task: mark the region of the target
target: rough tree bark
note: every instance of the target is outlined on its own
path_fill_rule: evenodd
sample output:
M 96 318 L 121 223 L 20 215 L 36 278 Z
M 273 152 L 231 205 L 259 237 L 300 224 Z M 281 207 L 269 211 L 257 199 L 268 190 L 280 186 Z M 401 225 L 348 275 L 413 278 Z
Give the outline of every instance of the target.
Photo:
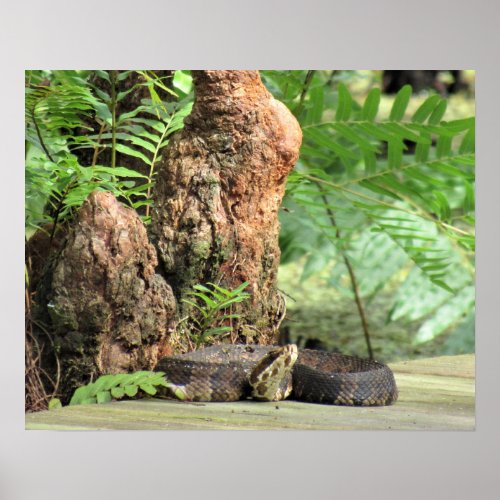
M 191 114 L 185 121 L 185 128 L 170 143 L 158 171 L 152 220 L 152 231 L 166 278 L 180 300 L 197 283 L 215 282 L 230 288 L 249 280 L 252 302 L 238 312 L 243 315 L 235 326 L 237 331 L 232 340 L 251 340 L 265 343 L 277 340 L 277 329 L 284 309 L 276 285 L 276 275 L 280 258 L 278 210 L 283 197 L 286 180 L 298 157 L 302 134 L 297 121 L 285 106 L 274 99 L 264 86 L 257 71 L 193 71 L 195 90 L 195 103 Z
M 153 368 L 167 348 L 168 327 L 175 313 L 175 301 L 170 287 L 161 276 L 155 273 L 157 261 L 155 248 L 149 243 L 145 228 L 137 214 L 117 201 L 113 194 L 96 191 L 90 195 L 81 208 L 63 249 L 46 274 L 39 296 L 39 306 L 48 317 L 45 322 L 51 324 L 52 338 L 61 364 L 62 382 L 60 389 L 64 399 L 78 386 L 88 382 L 91 377 L 106 373 L 116 373 Z

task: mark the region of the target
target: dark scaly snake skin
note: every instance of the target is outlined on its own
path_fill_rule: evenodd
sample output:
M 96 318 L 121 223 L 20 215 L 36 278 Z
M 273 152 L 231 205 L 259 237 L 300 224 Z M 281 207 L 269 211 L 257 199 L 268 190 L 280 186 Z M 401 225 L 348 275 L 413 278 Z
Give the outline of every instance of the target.
M 169 383 L 181 389 L 185 399 L 193 401 L 234 401 L 250 397 L 266 400 L 280 400 L 291 394 L 292 399 L 316 403 L 356 406 L 388 405 L 396 401 L 398 394 L 392 371 L 385 365 L 378 362 L 340 354 L 304 349 L 298 350 L 298 358 L 293 367 L 284 366 L 290 362 L 290 354 L 297 353 L 296 346 L 219 345 L 176 356 L 161 359 L 155 370 L 164 372 Z M 274 398 L 260 397 L 263 384 L 277 372 L 280 378 L 278 390 Z M 292 371 L 288 374 L 279 372 L 281 368 Z M 266 371 L 271 362 L 276 364 Z

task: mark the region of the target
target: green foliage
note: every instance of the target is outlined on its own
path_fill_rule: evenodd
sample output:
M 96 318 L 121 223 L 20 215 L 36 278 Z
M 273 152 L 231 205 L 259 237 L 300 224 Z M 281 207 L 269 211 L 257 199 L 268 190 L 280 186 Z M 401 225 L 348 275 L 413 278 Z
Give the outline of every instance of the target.
M 26 121 L 26 227 L 33 230 L 48 222 L 60 222 L 71 216 L 93 190 L 110 191 L 124 203 L 136 209 L 145 208 L 144 221 L 148 222 L 156 166 L 161 159 L 162 150 L 168 143 L 170 135 L 183 127 L 184 117 L 190 112 L 192 104 L 188 75 L 182 73 L 173 80 L 171 89 L 151 71 L 137 71 L 141 82 L 122 92 L 117 91 L 119 83 L 131 75 L 132 71 L 97 71 L 93 72 L 61 71 L 46 72 L 30 71 L 27 75 L 25 107 Z M 132 111 L 118 113 L 120 102 L 139 86 L 146 86 L 151 99 L 145 99 Z M 116 164 L 116 152 L 134 158 L 136 169 L 125 168 Z M 85 165 L 79 164 L 76 151 L 89 148 L 92 152 L 92 163 Z M 167 103 L 162 102 L 157 92 L 158 88 L 180 99 Z M 103 165 L 97 161 L 105 150 L 110 150 L 111 163 Z M 141 174 L 138 170 L 148 170 L 148 175 Z M 89 123 L 99 127 L 95 131 Z
M 53 398 L 49 401 L 48 406 L 48 410 L 55 410 L 63 407 L 61 401 L 57 398 Z
M 134 398 L 143 393 L 153 397 L 157 393 L 158 387 L 170 387 L 162 372 L 139 371 L 131 374 L 114 374 L 104 375 L 100 377 L 94 382 L 78 388 L 74 393 L 69 404 L 69 406 L 91 404 L 100 404 L 109 402 L 115 399 L 121 399 L 124 397 Z
M 190 332 L 190 334 L 197 347 L 208 341 L 213 337 L 227 333 L 231 331 L 232 327 L 227 324 L 233 319 L 239 318 L 242 315 L 231 313 L 231 306 L 244 301 L 250 297 L 250 294 L 244 291 L 248 286 L 250 282 L 245 282 L 233 290 L 227 289 L 213 283 L 207 283 L 208 287 L 200 284 L 194 285 L 194 291 L 187 294 L 195 298 L 196 301 L 185 299 L 182 301 L 192 307 L 195 313 L 190 316 L 189 320 L 193 328 Z
M 359 280 L 361 295 L 369 299 L 395 277 L 404 281 L 396 296 L 388 320 L 400 318 L 404 308 L 408 318 L 428 318 L 415 337 L 415 342 L 424 342 L 456 325 L 473 310 L 474 258 L 474 135 L 475 119 L 471 118 L 443 121 L 448 101 L 437 95 L 430 95 L 412 112 L 408 111 L 412 102 L 412 88 L 407 85 L 399 91 L 389 109 L 383 105 L 380 89 L 372 87 L 363 98 L 350 92 L 348 86 L 360 76 L 352 72 L 316 72 L 287 72 L 264 72 L 264 80 L 296 115 L 305 134 L 298 165 L 288 180 L 280 239 L 283 263 L 306 256 L 302 279 L 330 269 L 329 283 L 338 287 L 342 293 L 351 294 L 345 279 L 347 272 L 342 256 L 347 256 L 352 263 Z M 409 287 L 418 275 L 418 288 Z M 415 300 L 415 292 L 422 290 L 422 298 Z
M 342 257 L 347 256 L 357 274 L 361 295 L 368 301 L 389 283 L 401 282 L 387 319 L 426 319 L 414 342 L 433 338 L 473 315 L 474 253 L 475 121 L 473 117 L 447 120 L 448 100 L 436 94 L 427 95 L 416 107 L 410 86 L 403 87 L 390 104 L 377 86 L 379 74 L 354 71 L 261 71 L 262 79 L 276 98 L 284 102 L 298 119 L 304 133 L 300 159 L 287 184 L 280 238 L 283 263 L 305 257 L 302 279 L 328 271 L 327 282 L 348 296 L 352 293 L 346 283 L 347 270 Z M 98 71 L 28 71 L 26 90 L 26 227 L 30 231 L 48 222 L 68 220 L 93 189 L 112 191 L 122 202 L 139 210 L 146 223 L 149 219 L 156 168 L 172 133 L 182 128 L 184 117 L 190 112 L 193 100 L 191 75 L 177 70 L 170 81 L 150 71 Z M 193 337 L 197 345 L 230 330 L 231 313 L 209 305 L 207 299 L 218 305 L 227 296 L 211 285 L 194 291 L 190 303 L 196 313 Z M 134 109 L 120 114 L 120 102 L 140 87 L 147 88 L 148 94 Z M 93 158 L 88 164 L 80 164 L 76 153 L 83 149 L 91 150 Z M 116 162 L 118 152 L 134 160 L 134 168 L 125 168 Z M 134 74 L 141 77 L 137 84 L 120 92 L 121 84 Z M 161 91 L 172 97 L 172 102 L 162 102 Z M 110 162 L 102 161 L 104 151 L 109 151 Z

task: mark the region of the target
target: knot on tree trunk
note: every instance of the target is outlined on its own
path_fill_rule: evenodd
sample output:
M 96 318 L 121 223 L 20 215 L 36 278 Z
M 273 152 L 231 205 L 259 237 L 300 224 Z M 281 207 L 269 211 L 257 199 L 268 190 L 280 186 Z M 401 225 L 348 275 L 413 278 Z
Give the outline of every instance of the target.
M 45 296 L 45 305 L 55 337 L 55 343 L 63 363 L 64 385 L 73 388 L 83 382 L 88 382 L 90 374 L 113 373 L 154 367 L 166 346 L 168 322 L 173 319 L 176 307 L 171 288 L 160 275 L 156 274 L 157 258 L 155 249 L 148 240 L 146 229 L 136 212 L 124 206 L 110 193 L 96 191 L 91 194 L 82 206 L 68 239 L 48 279 L 49 289 Z

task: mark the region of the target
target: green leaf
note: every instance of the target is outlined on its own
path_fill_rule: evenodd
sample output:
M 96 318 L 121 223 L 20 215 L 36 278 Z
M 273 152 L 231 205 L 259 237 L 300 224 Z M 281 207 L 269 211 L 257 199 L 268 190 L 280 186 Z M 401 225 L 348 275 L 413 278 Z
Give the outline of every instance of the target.
M 203 300 L 209 307 L 213 309 L 214 308 L 217 306 L 217 302 L 216 302 L 208 297 L 208 296 L 202 293 L 197 293 L 193 292 L 193 293 L 188 294 L 194 296 L 195 296 Z
M 107 391 L 116 384 L 116 376 L 111 374 L 101 376 L 97 379 L 93 385 L 93 395 L 97 395 L 101 391 Z
M 233 294 L 234 293 L 229 290 L 217 285 L 217 284 L 209 282 L 208 284 L 210 285 L 217 290 L 223 295 L 226 297 L 231 297 Z M 196 287 L 195 285 L 194 289 Z
M 138 392 L 138 386 L 136 385 L 125 385 L 123 388 L 125 393 L 127 396 L 132 398 L 136 396 Z
M 208 318 L 208 315 L 206 311 L 194 302 L 188 300 L 183 298 L 182 301 L 183 302 L 194 307 L 202 314 L 204 318 Z
M 400 166 L 402 162 L 403 154 L 403 149 L 405 148 L 404 143 L 400 140 L 393 140 L 388 143 L 388 162 L 389 168 L 395 168 Z
M 465 183 L 465 188 L 464 207 L 464 211 L 467 213 L 476 211 L 475 210 L 475 195 L 473 186 L 469 183 Z
M 369 93 L 367 97 L 363 106 L 361 115 L 362 119 L 368 121 L 373 122 L 378 112 L 380 102 L 381 90 L 378 88 L 373 88 Z
M 441 189 L 449 187 L 448 183 L 432 175 L 428 175 L 424 173 L 421 169 L 417 168 L 409 168 L 405 170 L 405 175 L 411 179 L 417 180 L 422 182 L 426 189 L 430 185 Z
M 423 123 L 431 114 L 440 100 L 439 95 L 432 95 L 425 100 L 419 107 L 415 112 L 411 120 L 416 123 Z
M 425 134 L 418 134 L 401 124 L 397 123 L 384 123 L 379 125 L 382 130 L 385 130 L 402 140 L 409 140 L 414 142 L 418 144 L 421 143 L 431 145 L 431 140 L 429 136 Z
M 335 117 L 335 121 L 347 121 L 350 117 L 352 106 L 352 98 L 347 88 L 344 83 L 339 83 L 338 88 L 338 100 L 337 109 Z
M 61 401 L 57 398 L 53 398 L 49 401 L 48 408 L 49 411 L 54 410 L 61 408 L 62 408 L 62 404 Z
M 429 168 L 443 173 L 448 175 L 465 178 L 469 178 L 471 176 L 464 171 L 460 169 L 442 161 L 433 161 L 428 163 Z
M 93 167 L 87 167 L 90 172 L 99 173 L 106 173 L 115 176 L 119 177 L 132 178 L 146 178 L 148 177 L 134 170 L 123 167 L 106 167 L 101 165 Z
M 193 289 L 208 293 L 210 293 L 210 289 L 207 287 L 203 285 L 199 284 L 195 284 L 193 287 Z
M 405 85 L 400 89 L 396 95 L 390 114 L 390 121 L 401 121 L 403 118 L 410 99 L 412 93 L 412 89 L 411 85 Z
M 107 71 L 101 70 L 95 70 L 95 74 L 99 77 L 105 80 L 109 83 L 110 83 L 110 79 L 109 74 Z
M 248 287 L 250 283 L 247 281 L 243 282 L 243 283 L 233 290 L 232 289 L 232 294 L 235 295 L 237 295 L 241 293 L 244 289 Z
M 157 392 L 156 388 L 153 385 L 145 383 L 144 384 L 140 384 L 140 389 L 149 395 L 154 396 Z
M 335 153 L 342 158 L 346 158 L 357 159 L 358 155 L 345 147 L 336 142 L 333 138 L 321 131 L 311 128 L 305 129 L 305 136 L 310 139 L 318 143 L 318 145 L 326 147 L 331 150 Z
M 112 387 L 111 390 L 111 396 L 116 399 L 121 399 L 125 395 L 125 391 L 123 387 L 118 386 L 116 387 Z
M 461 154 L 466 153 L 474 153 L 475 149 L 475 128 L 473 127 L 466 133 L 460 145 L 459 151 Z
M 475 127 L 475 117 L 466 118 L 450 121 L 442 124 L 445 129 L 449 131 L 454 135 L 460 132 L 467 131 Z
M 232 328 L 228 326 L 224 326 L 220 327 L 217 327 L 208 329 L 204 334 L 205 336 L 220 335 L 220 334 L 232 331 Z
M 107 391 L 101 391 L 96 394 L 96 400 L 98 404 L 102 404 L 111 402 L 112 401 L 112 397 L 110 391 L 106 390 Z
M 321 122 L 323 112 L 324 100 L 324 90 L 322 86 L 316 86 L 310 90 L 309 95 L 311 106 L 307 112 L 306 124 L 318 123 Z
M 147 371 L 143 370 L 145 371 L 138 371 L 134 373 L 130 374 L 128 374 L 128 378 L 126 379 L 126 383 L 130 383 L 139 384 L 150 380 L 154 372 Z M 121 385 L 124 386 L 123 382 Z
M 370 175 L 375 173 L 377 169 L 377 163 L 376 158 L 374 153 L 370 151 L 365 151 L 364 154 L 364 158 L 365 168 L 366 174 Z
M 359 134 L 355 130 L 354 128 L 342 123 L 336 123 L 331 125 L 339 134 L 348 139 L 356 144 L 364 151 L 368 151 L 377 152 L 378 149 L 377 146 L 372 144 Z
M 446 157 L 450 154 L 452 145 L 452 139 L 449 137 L 441 135 L 438 139 L 437 141 L 436 154 L 438 158 Z
M 69 403 L 70 406 L 75 405 L 83 404 L 83 401 L 87 400 L 91 395 L 92 394 L 93 384 L 89 384 L 86 386 L 84 386 L 77 389 L 76 390 L 73 395 Z
M 185 71 L 177 70 L 174 75 L 173 82 L 173 87 L 181 91 L 185 95 L 191 92 L 193 85 L 192 80 L 192 76 Z
M 239 295 L 225 300 L 217 304 L 216 303 L 215 309 L 218 310 L 222 310 L 227 308 L 231 305 L 236 303 L 240 303 L 248 298 L 248 295 Z
M 124 154 L 141 159 L 142 161 L 148 165 L 152 164 L 151 163 L 151 160 L 146 156 L 142 153 L 129 147 L 122 144 L 116 144 L 116 150 Z
M 437 105 L 428 120 L 429 125 L 436 125 L 440 123 L 446 111 L 447 105 L 447 101 L 443 99 L 437 104 Z
M 376 138 L 376 139 L 389 142 L 389 141 L 399 139 L 399 138 L 392 133 L 387 132 L 387 130 L 382 128 L 380 124 L 370 123 L 361 123 L 356 126 L 361 129 L 367 134 Z
M 440 219 L 442 220 L 446 220 L 450 218 L 451 214 L 451 210 L 448 201 L 446 197 L 442 192 L 438 191 L 434 191 L 433 194 L 437 202 L 440 209 Z
M 475 286 L 468 286 L 463 289 L 445 305 L 439 309 L 435 315 L 429 319 L 420 327 L 414 340 L 414 344 L 420 344 L 431 340 L 443 333 L 449 328 L 460 321 L 461 319 L 474 310 L 475 300 Z
M 89 405 L 96 404 L 97 402 L 97 400 L 95 396 L 91 397 L 89 397 L 82 400 L 79 404 L 84 405 Z
M 126 79 L 133 71 L 129 70 L 125 70 L 125 71 L 118 72 L 117 77 L 117 81 L 122 81 Z
M 362 180 L 359 184 L 364 187 L 376 193 L 381 194 L 385 196 L 387 196 L 397 200 L 401 200 L 401 198 L 396 194 L 378 185 L 371 181 L 367 180 Z

